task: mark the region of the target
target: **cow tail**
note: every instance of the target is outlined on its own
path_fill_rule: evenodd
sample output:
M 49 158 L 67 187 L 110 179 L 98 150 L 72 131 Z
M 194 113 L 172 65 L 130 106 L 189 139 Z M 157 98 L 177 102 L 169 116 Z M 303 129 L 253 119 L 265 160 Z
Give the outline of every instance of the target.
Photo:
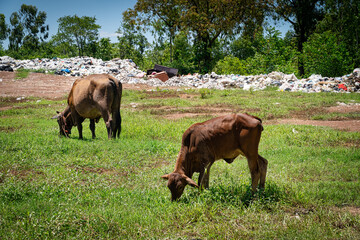
M 260 118 L 256 117 L 255 117 L 258 121 L 259 119 L 260 124 L 259 122 L 260 130 L 263 131 L 264 130 L 263 123 L 262 125 L 262 120 Z
M 117 89 L 118 103 L 119 104 L 118 109 L 117 128 L 118 126 L 117 130 L 118 128 L 117 137 L 119 138 L 121 131 L 121 121 L 122 123 L 120 110 L 121 106 L 122 90 L 122 84 L 119 80 L 118 82 L 118 85 L 116 89 Z
M 121 120 L 120 109 L 122 90 L 122 86 L 121 82 L 117 82 L 117 81 L 111 78 L 109 78 L 110 83 L 112 86 L 113 91 L 114 95 L 115 105 L 115 110 L 113 118 L 116 118 L 112 120 L 115 120 L 115 131 L 114 135 L 118 137 L 119 138 L 121 131 Z

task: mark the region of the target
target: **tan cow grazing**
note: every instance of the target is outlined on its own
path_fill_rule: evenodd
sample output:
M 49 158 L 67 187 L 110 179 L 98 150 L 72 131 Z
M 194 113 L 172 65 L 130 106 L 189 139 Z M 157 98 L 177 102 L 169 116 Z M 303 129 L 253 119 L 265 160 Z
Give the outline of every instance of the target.
M 216 160 L 223 159 L 228 163 L 232 163 L 239 154 L 243 155 L 247 158 L 252 180 L 252 189 L 254 193 L 260 180 L 259 188 L 264 188 L 268 163 L 266 159 L 262 157 L 258 154 L 258 148 L 262 130 L 263 130 L 261 119 L 247 114 L 232 114 L 211 119 L 201 123 L 197 123 L 188 128 L 183 135 L 182 140 L 182 145 L 176 161 L 175 169 L 172 173 L 161 176 L 168 181 L 167 185 L 171 192 L 171 201 L 177 200 L 182 194 L 186 185 L 188 184 L 193 187 L 208 188 L 210 169 L 212 165 Z M 191 178 L 194 172 L 199 172 L 198 185 Z
M 71 133 L 71 129 L 73 126 L 77 126 L 79 133 L 79 139 L 83 139 L 82 132 L 82 123 L 86 118 L 90 118 L 90 128 L 92 133 L 92 137 L 95 138 L 95 122 L 98 122 L 101 117 L 104 119 L 108 134 L 108 139 L 119 137 L 121 130 L 121 121 L 120 108 L 122 93 L 122 85 L 120 81 L 107 74 L 95 74 L 83 78 L 77 79 L 74 83 L 68 97 L 68 105 L 63 112 L 54 117 L 57 118 L 60 130 L 60 134 L 68 137 Z

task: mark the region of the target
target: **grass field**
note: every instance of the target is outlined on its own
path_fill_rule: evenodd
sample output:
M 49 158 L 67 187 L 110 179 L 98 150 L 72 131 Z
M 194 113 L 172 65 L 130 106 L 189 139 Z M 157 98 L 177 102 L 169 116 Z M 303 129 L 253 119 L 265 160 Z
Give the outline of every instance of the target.
M 269 161 L 266 189 L 253 196 L 250 192 L 250 175 L 245 158 L 237 158 L 232 165 L 220 160 L 213 165 L 210 180 L 210 189 L 200 193 L 195 189 L 188 186 L 178 202 L 171 202 L 169 190 L 161 176 L 173 170 L 183 133 L 191 124 L 209 119 L 212 112 L 204 111 L 202 115 L 193 118 L 167 119 L 163 115 L 182 111 L 195 112 L 204 107 L 252 113 L 266 120 L 300 115 L 315 119 L 331 119 L 332 115 L 322 111 L 323 107 L 335 106 L 336 102 L 360 103 L 360 94 L 336 94 L 328 93 L 310 94 L 269 91 L 247 92 L 238 90 L 210 91 L 186 90 L 180 91 L 164 90 L 153 92 L 124 90 L 121 114 L 123 119 L 121 139 L 108 140 L 104 123 L 102 119 L 96 126 L 97 139 L 92 139 L 87 120 L 84 124 L 84 140 L 78 140 L 77 130 L 73 129 L 71 138 L 59 138 L 57 122 L 50 119 L 57 110 L 64 110 L 66 101 L 54 101 L 34 98 L 17 101 L 7 98 L 1 98 L 0 125 L 0 239 L 321 239 L 360 239 L 360 133 L 335 130 L 325 127 L 285 125 L 266 125 L 260 145 L 260 154 Z M 359 113 L 354 113 L 351 118 L 360 119 Z M 184 93 L 188 98 L 178 97 Z

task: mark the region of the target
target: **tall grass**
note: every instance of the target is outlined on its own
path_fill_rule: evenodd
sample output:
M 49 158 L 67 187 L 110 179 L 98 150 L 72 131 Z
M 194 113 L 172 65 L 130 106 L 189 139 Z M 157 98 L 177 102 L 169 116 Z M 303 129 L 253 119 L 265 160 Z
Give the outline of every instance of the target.
M 265 190 L 254 195 L 250 191 L 250 176 L 246 160 L 240 157 L 230 164 L 220 160 L 214 164 L 210 178 L 210 188 L 200 193 L 195 189 L 188 186 L 178 202 L 170 202 L 170 193 L 160 176 L 173 170 L 180 146 L 182 133 L 193 123 L 205 120 L 207 116 L 169 120 L 151 113 L 152 106 L 168 106 L 180 108 L 198 106 L 222 106 L 247 110 L 256 109 L 256 114 L 266 118 L 289 116 L 295 112 L 333 105 L 338 101 L 347 102 L 351 101 L 360 102 L 359 96 L 355 94 L 297 94 L 268 91 L 248 93 L 240 91 L 213 91 L 203 99 L 197 90 L 183 90 L 196 96 L 190 99 L 179 99 L 175 92 L 170 98 L 153 98 L 145 92 L 124 91 L 122 112 L 123 126 L 120 139 L 108 140 L 103 120 L 96 124 L 97 138 L 93 140 L 86 120 L 84 124 L 84 140 L 78 140 L 77 130 L 73 129 L 71 138 L 60 138 L 56 121 L 49 119 L 55 114 L 54 110 L 62 110 L 64 102 L 49 101 L 34 99 L 18 103 L 2 99 L 1 106 L 12 106 L 0 114 L 0 239 L 7 239 L 169 239 L 351 239 L 358 239 L 360 235 L 360 160 L 359 142 L 360 133 L 339 131 L 324 127 L 280 125 L 266 125 L 260 145 L 260 154 L 269 160 L 267 183 Z M 130 103 L 137 103 L 139 107 L 132 108 Z

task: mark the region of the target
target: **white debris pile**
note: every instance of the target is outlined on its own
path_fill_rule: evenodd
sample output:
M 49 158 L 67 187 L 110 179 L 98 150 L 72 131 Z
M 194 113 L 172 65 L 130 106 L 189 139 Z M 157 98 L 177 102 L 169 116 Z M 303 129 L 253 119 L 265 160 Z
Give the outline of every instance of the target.
M 82 57 L 66 58 L 62 59 L 58 58 L 48 59 L 17 60 L 10 58 L 12 57 L 4 56 L 0 58 L 0 65 L 9 65 L 15 70 L 22 68 L 26 69 L 39 70 L 43 70 L 52 71 L 56 74 L 76 76 L 81 76 L 94 74 L 109 73 L 114 75 L 125 76 L 135 76 L 142 72 L 131 59 L 115 59 L 108 61 L 104 61 L 90 57 Z
M 145 72 L 141 71 L 131 59 L 114 59 L 107 61 L 90 57 L 58 58 L 48 59 L 16 60 L 8 56 L 4 56 L 0 58 L 0 67 L 3 66 L 3 69 L 9 69 L 9 67 L 15 70 L 22 68 L 26 69 L 52 71 L 58 74 L 69 76 L 84 76 L 94 74 L 106 73 L 111 74 L 125 83 L 132 84 L 145 84 L 157 87 L 183 87 L 202 88 L 217 89 L 238 88 L 246 90 L 262 90 L 270 86 L 278 87 L 280 91 L 323 92 L 360 92 L 360 68 L 355 69 L 352 73 L 341 77 L 323 77 L 320 75 L 312 75 L 308 78 L 303 79 L 299 79 L 293 74 L 286 74 L 279 72 L 274 72 L 267 74 L 245 76 L 233 74 L 229 75 L 219 75 L 215 73 L 201 75 L 197 73 L 174 77 L 164 82 L 158 79 L 147 76 Z

